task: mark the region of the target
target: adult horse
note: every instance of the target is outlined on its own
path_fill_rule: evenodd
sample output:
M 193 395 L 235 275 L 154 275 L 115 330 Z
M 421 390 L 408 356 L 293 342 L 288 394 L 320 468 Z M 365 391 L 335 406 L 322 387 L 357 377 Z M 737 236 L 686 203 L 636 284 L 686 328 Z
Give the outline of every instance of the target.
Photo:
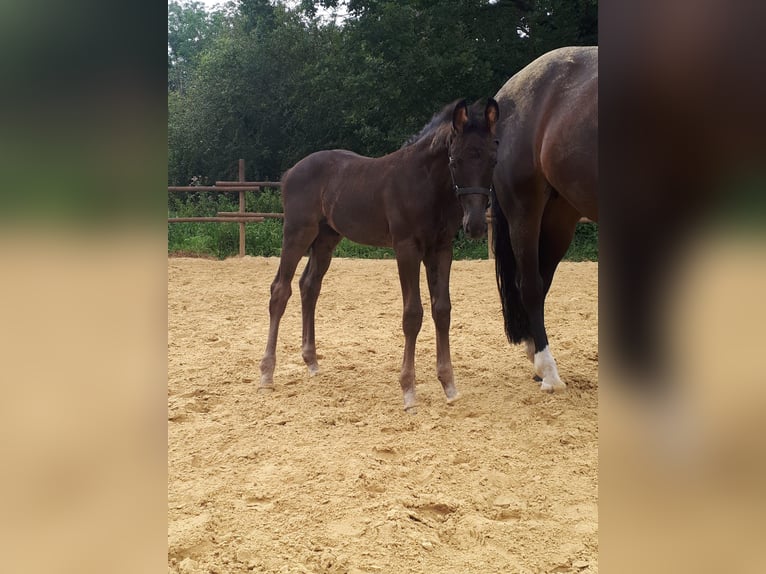
M 551 284 L 555 270 L 570 245 L 578 220 L 583 216 L 597 222 L 598 47 L 571 47 L 554 50 L 540 57 L 509 79 L 496 95 L 502 118 L 497 129 L 500 141 L 495 171 L 492 206 L 493 238 L 497 279 L 508 340 L 515 344 L 524 343 L 542 390 L 549 391 L 564 387 L 549 347 L 544 322 L 544 301 Z
M 479 238 L 486 234 L 486 212 L 497 151 L 495 128 L 499 115 L 497 103 L 491 97 L 484 107 L 475 104 L 470 109 L 464 100 L 448 105 L 400 149 L 381 158 L 369 158 L 344 150 L 320 151 L 306 157 L 286 172 L 281 183 L 284 215 L 283 239 L 280 265 L 271 286 L 269 334 L 261 366 L 260 389 L 272 390 L 279 324 L 291 292 L 291 283 L 299 261 L 308 250 L 309 259 L 299 281 L 303 321 L 302 355 L 311 375 L 318 372 L 315 338 L 315 309 L 323 278 L 330 264 L 334 249 L 343 236 L 361 244 L 394 247 L 403 299 L 403 327 L 405 342 L 400 378 L 405 411 L 416 413 L 415 371 L 414 360 L 416 338 L 422 325 L 423 311 L 420 293 L 420 266 L 425 263 L 433 319 L 436 329 L 437 374 L 449 403 L 460 397 L 454 381 L 449 342 L 450 312 L 449 282 L 453 239 L 461 224 L 468 237 Z

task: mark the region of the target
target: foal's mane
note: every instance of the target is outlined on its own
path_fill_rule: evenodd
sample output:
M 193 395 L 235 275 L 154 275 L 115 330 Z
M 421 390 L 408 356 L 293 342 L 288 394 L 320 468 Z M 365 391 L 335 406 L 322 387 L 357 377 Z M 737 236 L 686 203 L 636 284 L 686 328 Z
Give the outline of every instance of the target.
M 462 100 L 458 99 L 448 104 L 441 110 L 434 114 L 430 121 L 416 134 L 407 139 L 401 147 L 405 148 L 425 139 L 432 138 L 431 149 L 436 148 L 446 144 L 448 137 L 451 132 L 453 112 L 456 106 Z M 484 107 L 480 106 L 480 102 L 476 102 L 469 107 L 468 122 L 463 129 L 468 130 L 478 127 L 483 116 Z

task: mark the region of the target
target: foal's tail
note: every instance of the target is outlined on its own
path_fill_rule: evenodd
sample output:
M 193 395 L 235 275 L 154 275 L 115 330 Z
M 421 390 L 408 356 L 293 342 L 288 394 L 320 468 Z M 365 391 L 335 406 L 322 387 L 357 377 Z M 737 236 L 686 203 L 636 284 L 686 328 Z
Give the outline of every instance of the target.
M 507 339 L 512 343 L 517 344 L 530 336 L 530 329 L 528 316 L 522 304 L 521 297 L 516 278 L 516 262 L 510 238 L 508 221 L 500 206 L 493 188 L 492 193 L 492 203 L 493 248 L 494 252 L 497 283 L 501 301 Z

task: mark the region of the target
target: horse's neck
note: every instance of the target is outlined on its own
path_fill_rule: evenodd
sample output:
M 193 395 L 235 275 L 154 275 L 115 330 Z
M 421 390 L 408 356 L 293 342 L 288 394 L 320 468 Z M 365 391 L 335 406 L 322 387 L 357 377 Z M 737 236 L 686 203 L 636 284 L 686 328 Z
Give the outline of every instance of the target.
M 443 138 L 424 138 L 401 150 L 403 152 L 402 161 L 411 165 L 416 169 L 427 169 L 430 182 L 435 192 L 444 189 L 451 189 L 452 185 L 449 169 L 449 154 L 446 142 Z

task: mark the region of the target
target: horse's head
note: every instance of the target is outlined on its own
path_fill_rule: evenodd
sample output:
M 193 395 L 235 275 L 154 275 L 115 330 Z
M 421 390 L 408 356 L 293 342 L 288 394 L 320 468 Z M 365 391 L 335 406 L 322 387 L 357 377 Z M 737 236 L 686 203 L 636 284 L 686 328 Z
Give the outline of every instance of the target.
M 454 191 L 460 201 L 463 211 L 463 230 L 469 238 L 476 239 L 485 236 L 487 231 L 486 216 L 494 167 L 496 163 L 498 141 L 495 137 L 495 128 L 499 115 L 498 103 L 489 97 L 482 117 L 481 110 L 472 109 L 470 114 L 465 99 L 458 103 L 453 111 L 452 132 L 449 141 L 449 168 Z

